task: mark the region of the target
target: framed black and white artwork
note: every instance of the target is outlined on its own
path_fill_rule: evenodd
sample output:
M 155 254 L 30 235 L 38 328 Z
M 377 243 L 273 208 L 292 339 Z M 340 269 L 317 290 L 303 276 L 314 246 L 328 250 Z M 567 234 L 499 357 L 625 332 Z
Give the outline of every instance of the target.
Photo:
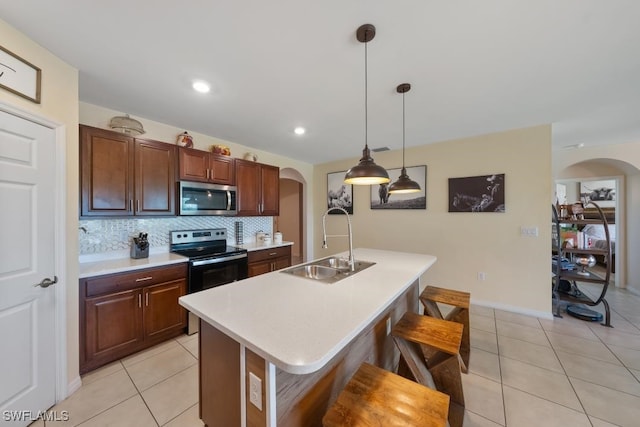
M 449 212 L 505 212 L 505 174 L 494 174 L 488 175 L 458 178 L 449 178 Z
M 343 183 L 346 171 L 327 173 L 327 209 L 332 208 L 342 208 L 347 211 L 348 214 L 353 214 L 353 189 L 352 185 Z M 344 214 L 340 211 L 336 209 L 329 212 L 329 214 Z
M 419 166 L 406 167 L 406 171 L 411 180 L 417 182 L 420 186 L 421 192 L 404 194 L 389 194 L 388 189 L 390 184 L 397 180 L 401 172 L 401 168 L 387 169 L 391 182 L 387 184 L 371 185 L 371 200 L 370 209 L 426 209 L 426 175 L 427 169 L 426 165 Z
M 580 182 L 580 192 L 581 200 L 587 203 L 591 201 L 595 202 L 600 207 L 616 207 L 616 180 L 596 180 L 594 181 L 584 181 Z

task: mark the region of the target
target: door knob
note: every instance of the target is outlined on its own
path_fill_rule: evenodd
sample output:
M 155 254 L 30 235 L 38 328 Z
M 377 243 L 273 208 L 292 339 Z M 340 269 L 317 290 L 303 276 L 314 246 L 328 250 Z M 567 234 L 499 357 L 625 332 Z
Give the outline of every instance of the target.
M 44 278 L 41 282 L 34 285 L 34 287 L 41 286 L 39 287 L 46 288 L 50 286 L 58 282 L 58 280 L 57 276 L 54 276 L 54 279 L 52 280 L 49 278 Z

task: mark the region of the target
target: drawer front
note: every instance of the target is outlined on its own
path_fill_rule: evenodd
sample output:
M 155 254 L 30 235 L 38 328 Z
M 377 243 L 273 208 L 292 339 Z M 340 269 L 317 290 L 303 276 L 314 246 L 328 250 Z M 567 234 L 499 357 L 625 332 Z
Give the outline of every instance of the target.
M 291 246 L 285 246 L 283 247 L 270 248 L 264 250 L 252 251 L 248 252 L 248 261 L 249 263 L 271 259 L 281 257 L 291 257 Z
M 133 272 L 116 274 L 84 279 L 86 297 L 91 297 L 99 295 L 129 290 L 179 279 L 185 279 L 187 276 L 187 262 L 175 265 L 139 270 Z

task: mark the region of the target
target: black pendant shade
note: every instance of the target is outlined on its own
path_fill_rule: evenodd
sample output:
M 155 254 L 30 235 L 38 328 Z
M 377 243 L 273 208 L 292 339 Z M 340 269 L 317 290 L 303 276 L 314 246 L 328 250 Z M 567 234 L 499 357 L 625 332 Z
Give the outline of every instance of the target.
M 370 154 L 367 142 L 368 113 L 367 80 L 367 43 L 375 37 L 375 27 L 370 24 L 365 24 L 358 28 L 356 35 L 358 40 L 365 44 L 365 145 L 362 157 L 357 165 L 349 169 L 346 174 L 344 180 L 345 184 L 362 185 L 370 185 L 388 183 L 390 179 L 386 170 L 382 167 L 376 164 Z
M 420 192 L 421 190 L 420 185 L 416 182 L 410 179 L 406 171 L 405 164 L 405 111 L 404 94 L 410 90 L 411 86 L 409 83 L 404 83 L 397 86 L 397 92 L 403 94 L 403 149 L 402 153 L 403 159 L 403 164 L 399 178 L 389 186 L 388 190 L 390 194 L 402 194 Z

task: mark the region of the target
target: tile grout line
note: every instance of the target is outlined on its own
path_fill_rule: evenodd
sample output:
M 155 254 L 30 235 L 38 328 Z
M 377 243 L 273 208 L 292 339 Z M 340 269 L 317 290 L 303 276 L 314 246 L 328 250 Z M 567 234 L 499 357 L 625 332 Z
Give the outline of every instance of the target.
M 135 382 L 131 377 L 127 369 L 123 364 L 125 370 L 141 398 L 155 422 L 158 427 L 160 424 L 153 412 L 150 408 L 141 391 Z M 150 386 L 143 391 L 151 390 L 150 389 L 170 379 L 192 367 L 194 365 L 191 365 L 177 372 Z M 173 340 L 180 346 L 192 357 L 198 361 L 198 359 L 194 357 L 192 353 L 187 350 L 183 345 L 174 338 Z M 136 366 L 139 362 L 138 362 L 130 366 Z M 159 355 L 165 351 L 158 353 Z M 168 424 L 173 418 L 171 420 L 167 421 Z M 192 407 L 190 406 L 187 410 Z
M 494 324 L 495 328 L 497 352 L 499 373 L 500 375 L 500 385 L 502 401 L 503 408 L 504 426 L 507 427 L 508 425 L 506 406 L 503 377 L 501 359 L 498 330 L 497 323 L 497 319 L 495 315 L 495 308 L 494 311 Z
M 133 379 L 129 373 L 127 369 L 123 364 L 124 369 L 127 375 L 131 381 L 135 388 L 143 403 L 147 409 L 152 418 L 156 424 L 156 426 L 160 426 L 159 422 L 158 421 L 153 413 L 141 392 L 138 386 Z M 130 366 L 134 366 L 136 364 L 134 364 Z
M 134 394 L 121 401 L 103 410 L 76 424 L 73 424 L 73 426 L 79 426 L 87 422 L 108 411 L 123 403 L 132 398 L 137 394 Z M 124 367 L 123 365 L 123 370 L 132 383 L 137 392 L 138 390 L 135 384 Z M 107 378 L 116 374 L 119 373 L 119 369 L 118 371 L 114 372 L 96 380 L 97 381 L 102 379 Z M 46 427 L 46 420 L 44 426 L 42 427 Z

